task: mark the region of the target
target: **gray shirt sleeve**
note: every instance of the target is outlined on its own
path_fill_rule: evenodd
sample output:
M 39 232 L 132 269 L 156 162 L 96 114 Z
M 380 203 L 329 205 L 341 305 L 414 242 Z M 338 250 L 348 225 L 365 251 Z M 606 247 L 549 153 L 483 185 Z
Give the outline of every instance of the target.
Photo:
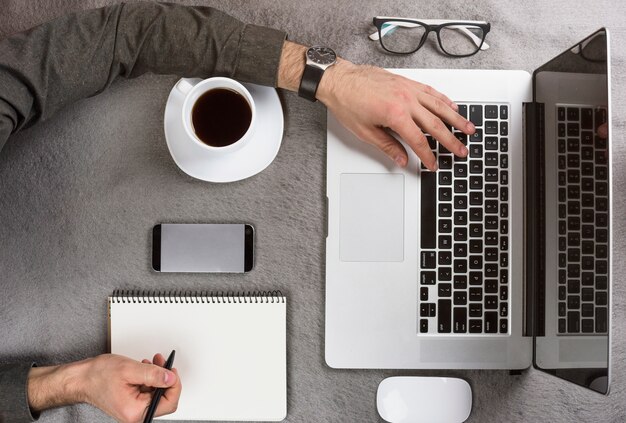
M 12 133 L 48 118 L 61 108 L 79 99 L 98 94 L 119 77 L 133 78 L 147 72 L 195 77 L 219 75 L 264 85 L 276 86 L 278 69 L 285 33 L 273 29 L 245 24 L 217 10 L 206 7 L 192 7 L 155 3 L 133 3 L 116 5 L 69 15 L 0 41 L 0 150 Z M 33 421 L 27 399 L 27 379 L 32 363 L 0 366 L 0 422 Z
M 162 74 L 173 74 L 190 77 L 226 76 L 243 81 L 272 86 L 276 86 L 278 69 L 285 34 L 277 30 L 243 23 L 217 10 L 207 7 L 191 7 L 161 3 L 129 3 L 81 12 L 63 17 L 0 41 L 0 150 L 10 134 L 47 118 L 69 103 L 99 93 L 119 77 L 133 78 L 147 72 Z
M 32 414 L 28 405 L 27 390 L 27 380 L 29 372 L 34 363 L 23 363 L 11 365 L 0 365 L 0 422 L 30 422 L 39 416 Z

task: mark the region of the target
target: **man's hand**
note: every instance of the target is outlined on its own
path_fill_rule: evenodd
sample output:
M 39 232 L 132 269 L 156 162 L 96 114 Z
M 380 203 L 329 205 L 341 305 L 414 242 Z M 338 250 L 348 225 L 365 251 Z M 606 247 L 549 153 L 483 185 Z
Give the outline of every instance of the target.
M 318 87 L 317 98 L 327 106 L 344 126 L 353 132 L 358 138 L 379 148 L 400 166 L 407 166 L 408 156 L 402 144 L 390 134 L 389 130 L 393 131 L 403 139 L 429 169 L 437 170 L 437 162 L 428 145 L 424 132 L 429 133 L 455 155 L 463 157 L 467 156 L 467 148 L 444 126 L 445 122 L 466 134 L 472 134 L 475 130 L 475 126 L 457 113 L 458 107 L 448 98 L 431 87 L 408 79 L 376 67 L 356 65 L 339 58 L 337 63 L 326 70 Z M 291 42 L 285 42 L 281 59 L 277 86 L 295 91 L 298 89 L 305 62 L 305 47 Z
M 152 398 L 154 388 L 167 388 L 157 407 L 156 416 L 172 413 L 176 410 L 182 387 L 176 369 L 169 371 L 162 367 L 166 360 L 161 354 L 154 355 L 153 362 L 145 359 L 141 363 L 122 356 L 105 354 L 94 358 L 65 365 L 36 368 L 32 369 L 29 375 L 28 390 L 29 405 L 33 411 L 40 411 L 49 408 L 83 402 L 94 405 L 118 421 L 131 423 L 142 421 Z

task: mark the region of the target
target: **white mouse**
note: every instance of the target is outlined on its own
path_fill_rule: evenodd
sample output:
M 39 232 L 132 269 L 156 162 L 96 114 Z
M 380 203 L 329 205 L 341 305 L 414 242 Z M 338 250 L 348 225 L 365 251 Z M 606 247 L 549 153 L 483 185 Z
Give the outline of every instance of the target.
M 472 406 L 472 393 L 470 385 L 464 380 L 456 378 L 442 377 L 425 377 L 414 376 L 410 377 L 391 377 L 383 380 L 379 385 L 377 393 L 377 411 L 385 421 L 392 423 L 457 423 L 464 422 L 469 417 Z

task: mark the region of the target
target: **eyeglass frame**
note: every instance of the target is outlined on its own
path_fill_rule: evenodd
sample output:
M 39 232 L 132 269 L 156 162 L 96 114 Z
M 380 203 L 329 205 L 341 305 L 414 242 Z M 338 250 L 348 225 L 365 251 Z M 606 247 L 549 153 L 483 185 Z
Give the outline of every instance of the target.
M 412 54 L 418 51 L 424 44 L 430 32 L 436 32 L 439 48 L 447 55 L 453 57 L 469 57 L 474 55 L 480 51 L 488 49 L 489 45 L 485 42 L 486 36 L 490 30 L 490 23 L 484 21 L 438 20 L 402 18 L 377 16 L 373 18 L 373 25 L 377 28 L 377 32 L 368 36 L 372 40 L 378 40 L 383 48 L 389 53 L 403 55 Z M 405 22 L 420 25 L 425 28 L 425 33 L 423 34 L 419 44 L 414 50 L 407 52 L 400 52 L 389 50 L 384 44 L 382 38 L 387 34 L 383 32 L 383 25 L 389 21 L 398 22 Z M 456 26 L 461 26 L 463 25 L 480 27 L 483 31 L 482 41 L 478 45 L 474 39 L 471 39 L 478 48 L 472 53 L 464 55 L 458 55 L 449 53 L 443 46 L 440 35 L 440 30 L 445 27 Z M 470 34 L 477 38 L 471 31 Z

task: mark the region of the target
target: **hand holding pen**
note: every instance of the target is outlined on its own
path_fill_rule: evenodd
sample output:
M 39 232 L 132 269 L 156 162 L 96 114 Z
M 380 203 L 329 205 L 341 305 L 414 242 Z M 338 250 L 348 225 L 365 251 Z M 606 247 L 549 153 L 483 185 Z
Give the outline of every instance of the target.
M 163 412 L 164 406 L 159 407 L 159 404 L 166 391 L 166 388 L 160 387 L 155 390 L 151 401 L 149 406 L 146 411 L 146 414 L 144 419 L 144 423 L 151 423 L 155 415 L 165 414 Z M 167 360 L 162 367 L 163 367 L 167 370 L 171 370 L 172 368 L 175 356 L 175 352 L 173 349 Z M 153 363 L 162 366 L 163 355 L 157 354 L 154 358 Z M 148 359 L 141 362 L 148 362 Z M 178 401 L 178 395 L 175 400 Z M 157 414 L 159 410 L 162 413 Z

